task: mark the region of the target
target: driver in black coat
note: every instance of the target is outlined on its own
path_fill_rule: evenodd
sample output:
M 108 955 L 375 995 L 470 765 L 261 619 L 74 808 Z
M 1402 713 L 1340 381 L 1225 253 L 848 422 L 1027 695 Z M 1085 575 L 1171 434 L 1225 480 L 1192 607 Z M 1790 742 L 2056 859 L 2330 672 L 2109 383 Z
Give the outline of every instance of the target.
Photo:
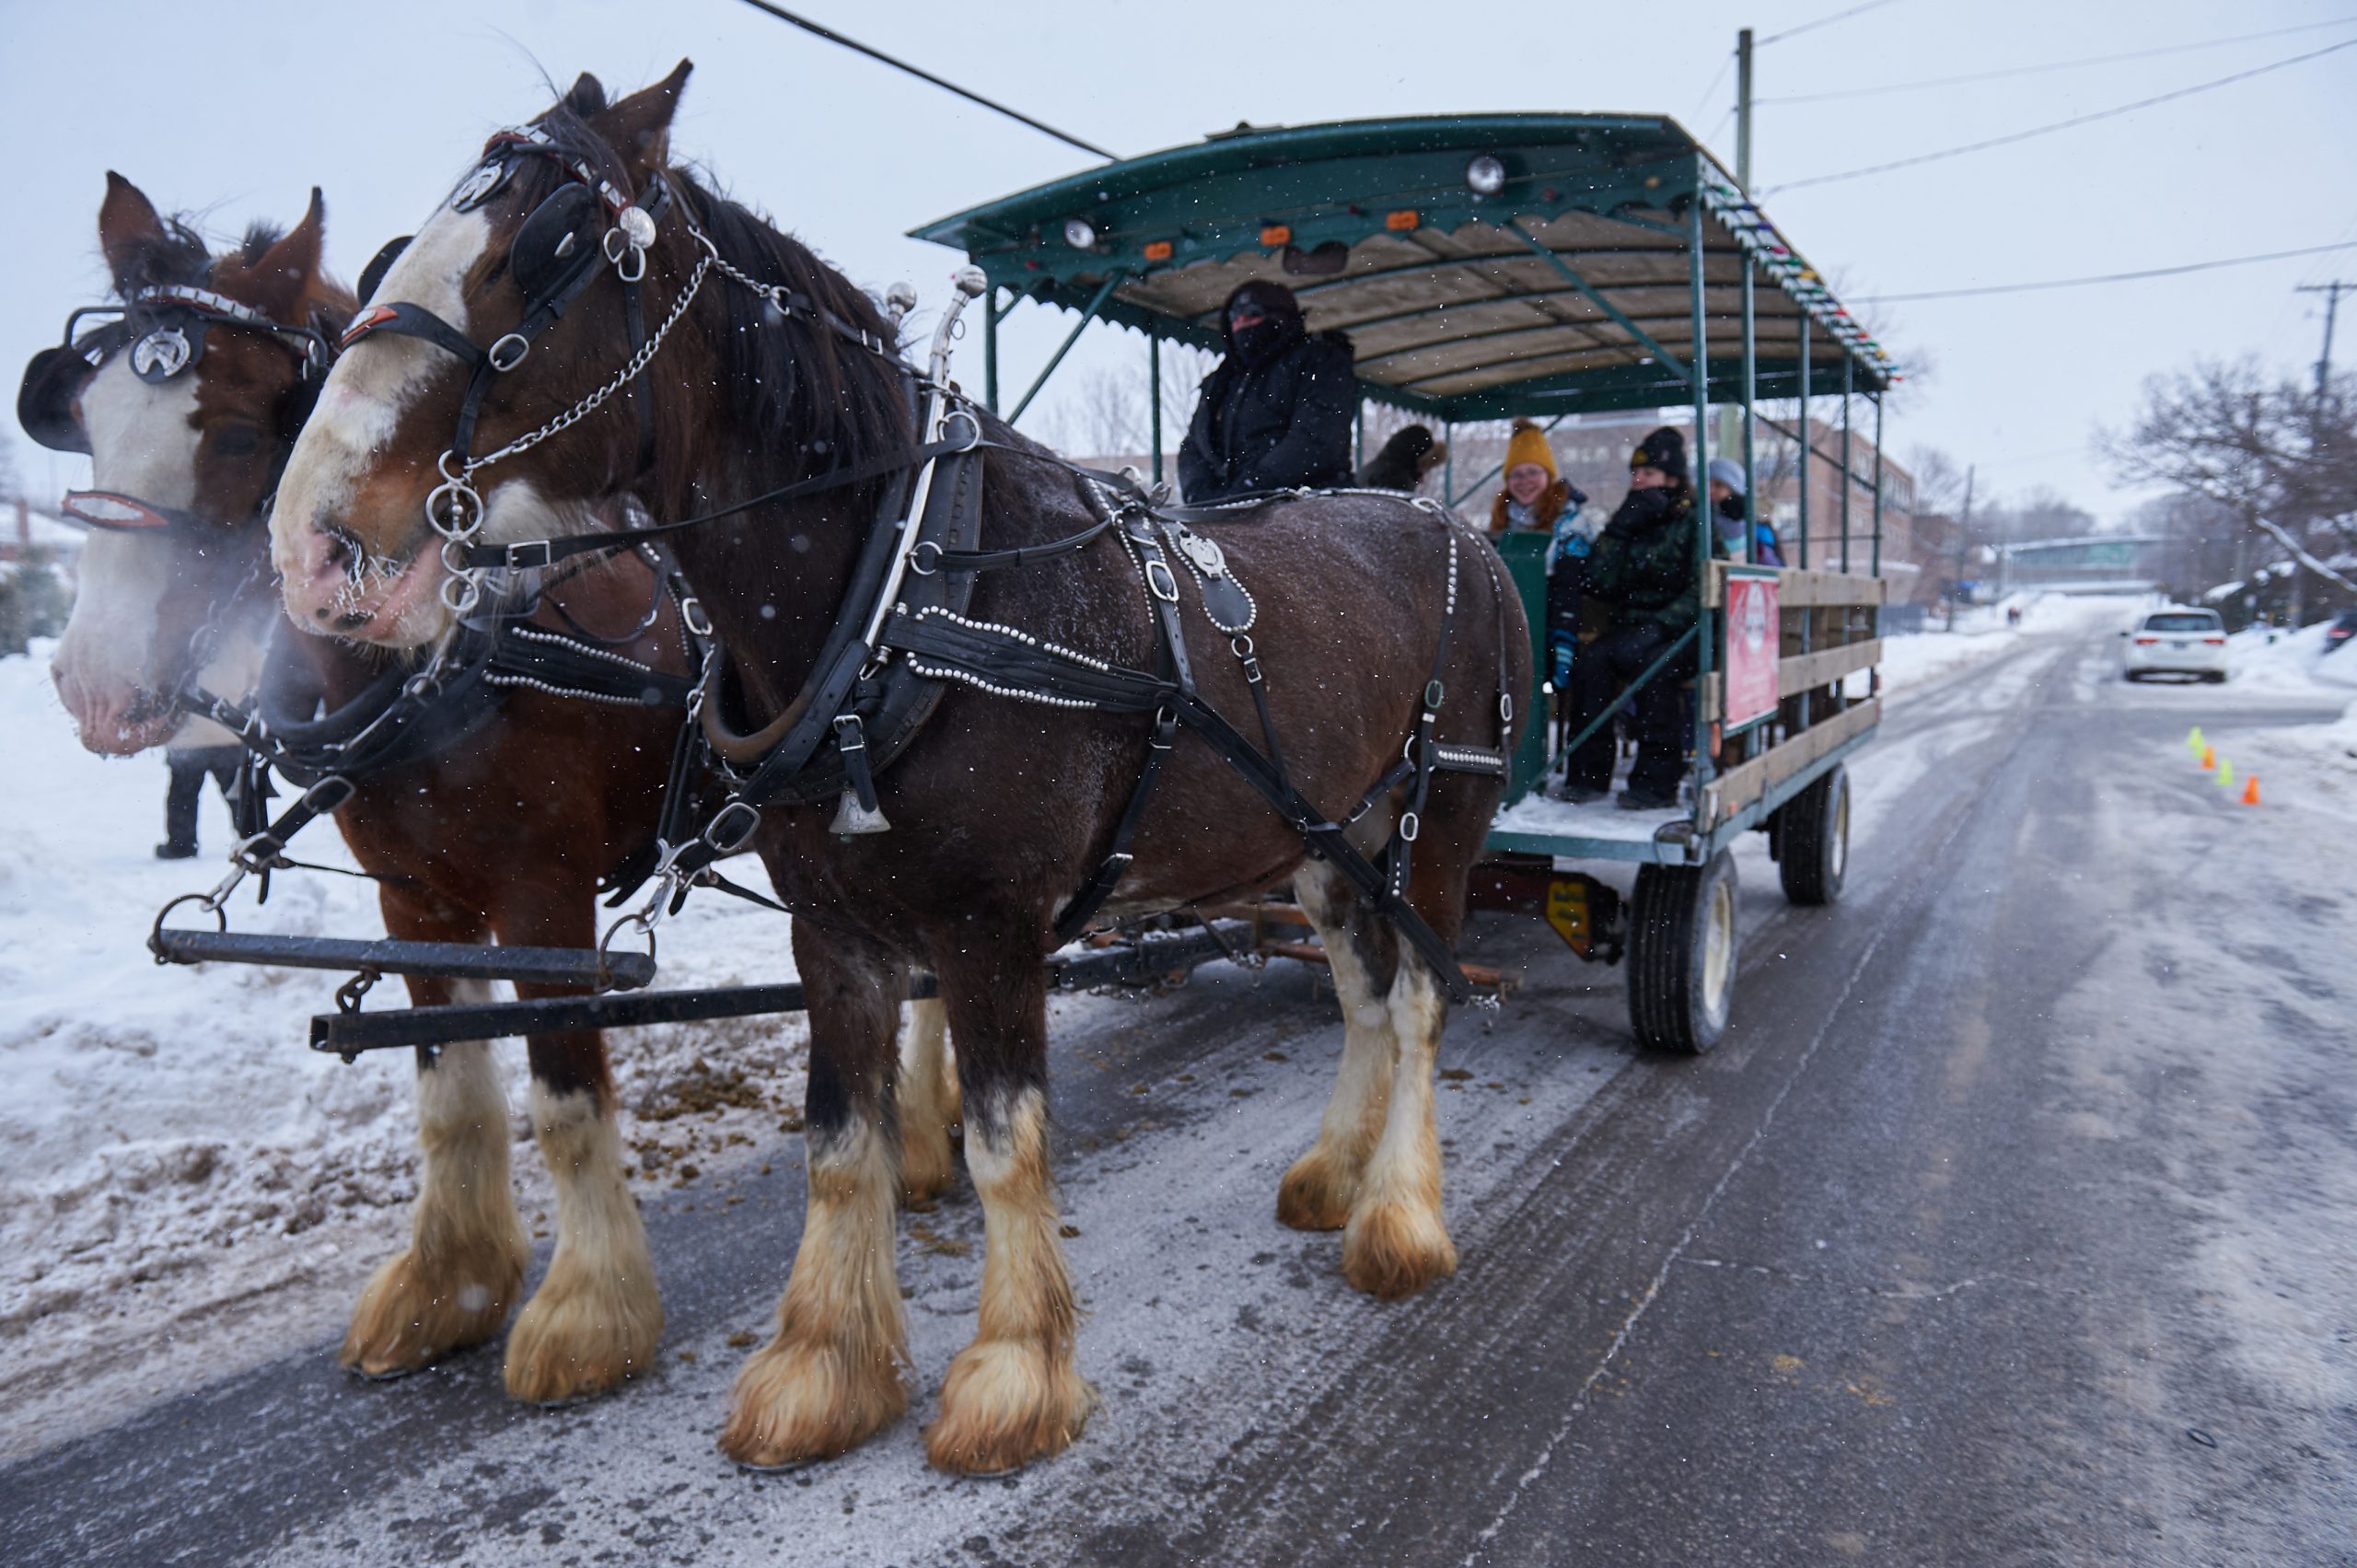
M 1281 488 L 1346 486 L 1353 481 L 1349 453 L 1358 398 L 1350 341 L 1339 332 L 1308 333 L 1294 294 L 1281 284 L 1255 280 L 1238 286 L 1223 308 L 1221 321 L 1229 354 L 1206 379 L 1178 462 L 1184 499 L 1194 505 Z

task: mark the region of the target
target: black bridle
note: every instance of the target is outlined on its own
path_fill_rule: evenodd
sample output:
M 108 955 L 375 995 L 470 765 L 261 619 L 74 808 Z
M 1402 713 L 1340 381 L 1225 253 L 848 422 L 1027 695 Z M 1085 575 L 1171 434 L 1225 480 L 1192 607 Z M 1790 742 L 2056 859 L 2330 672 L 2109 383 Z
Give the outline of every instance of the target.
M 635 198 L 627 195 L 535 125 L 503 130 L 489 141 L 482 162 L 459 184 L 447 203 L 452 212 L 472 212 L 505 186 L 524 157 L 546 157 L 567 178 L 527 216 L 511 243 L 509 270 L 526 296 L 519 321 L 484 348 L 428 308 L 413 302 L 366 303 L 339 340 L 341 351 L 378 333 L 404 336 L 432 344 L 457 358 L 470 372 L 449 444 L 438 461 L 446 481 L 427 500 L 428 518 L 446 538 L 470 534 L 482 520 L 482 503 L 465 477 L 481 465 L 471 451 L 482 405 L 497 378 L 522 365 L 534 343 L 597 279 L 600 261 L 610 264 L 621 283 L 633 356 L 645 345 L 644 318 L 639 285 L 645 273 L 646 251 L 672 199 L 668 182 L 657 174 Z M 388 244 L 363 276 L 364 302 L 410 240 L 407 237 Z M 640 436 L 640 471 L 655 458 L 652 401 L 636 398 Z M 602 209 L 609 224 L 598 243 L 583 243 L 580 228 L 592 212 Z

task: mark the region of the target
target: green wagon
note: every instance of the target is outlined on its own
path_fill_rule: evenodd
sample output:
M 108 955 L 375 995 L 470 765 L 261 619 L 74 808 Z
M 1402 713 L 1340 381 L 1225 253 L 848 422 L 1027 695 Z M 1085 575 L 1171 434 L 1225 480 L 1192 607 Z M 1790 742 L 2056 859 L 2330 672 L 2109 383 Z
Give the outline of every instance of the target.
M 1786 895 L 1801 904 L 1834 901 L 1846 872 L 1850 795 L 1843 763 L 1877 725 L 1883 520 L 1880 424 L 1895 364 L 1727 172 L 1675 122 L 1660 116 L 1498 113 L 1234 130 L 1190 145 L 1097 168 L 935 221 L 914 234 L 961 251 L 985 273 L 984 401 L 1018 420 L 1093 319 L 1139 330 L 1148 341 L 1153 479 L 1163 478 L 1160 354 L 1165 341 L 1219 350 L 1218 309 L 1237 284 L 1266 277 L 1292 286 L 1315 327 L 1350 334 L 1362 396 L 1442 425 L 1454 454 L 1458 427 L 1524 416 L 1549 427 L 1577 412 L 1690 410 L 1697 462 L 1716 445 L 1756 478 L 1759 401 L 1797 403 L 1798 447 L 1794 563 L 1782 569 L 1711 558 L 1708 518 L 1698 518 L 1693 554 L 1700 589 L 1692 784 L 1674 810 L 1636 812 L 1552 800 L 1540 786 L 1575 737 L 1530 722 L 1472 891 L 1476 905 L 1541 914 L 1584 958 L 1628 962 L 1631 1021 L 1641 1040 L 1674 1050 L 1706 1051 L 1728 1026 L 1736 966 L 1732 843 L 1741 832 L 1766 830 Z M 1074 312 L 1078 319 L 1032 385 L 1002 409 L 997 327 L 1025 299 Z M 1499 545 L 1543 641 L 1543 539 L 1508 534 Z M 1597 860 L 1638 865 L 1629 898 L 1579 868 Z M 1857 473 L 1853 416 L 1862 401 L 1874 414 L 1870 472 Z M 1459 474 L 1452 456 L 1445 499 L 1485 494 L 1497 474 Z M 1712 443 L 1713 407 L 1733 412 Z M 1525 711 L 1548 713 L 1543 689 Z M 1838 399 L 1838 424 L 1817 416 Z

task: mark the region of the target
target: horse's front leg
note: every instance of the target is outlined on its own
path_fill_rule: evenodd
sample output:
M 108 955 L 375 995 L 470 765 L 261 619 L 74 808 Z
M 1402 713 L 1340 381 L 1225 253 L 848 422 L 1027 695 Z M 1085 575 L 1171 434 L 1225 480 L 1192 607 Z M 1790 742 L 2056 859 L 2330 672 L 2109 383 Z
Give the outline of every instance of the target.
M 519 1293 L 529 1248 L 509 1184 L 507 1109 L 490 1043 L 461 1041 L 418 1051 L 416 1085 L 422 1168 L 410 1246 L 380 1263 L 363 1290 L 339 1355 L 342 1364 L 369 1376 L 391 1376 L 421 1369 L 452 1350 L 482 1342 L 496 1332 Z M 481 941 L 481 928 L 440 908 L 426 895 L 389 884 L 381 896 L 387 931 L 398 940 Z M 484 982 L 412 978 L 408 987 L 415 1005 L 489 1000 Z
M 776 1468 L 842 1454 L 864 1441 L 905 1411 L 906 1332 L 895 1266 L 894 1207 L 899 1181 L 892 1087 L 900 1000 L 907 989 L 906 969 L 883 949 L 795 919 L 793 946 L 808 1007 L 810 1044 L 806 1110 L 807 1213 L 803 1233 L 772 1341 L 750 1356 L 737 1377 L 721 1448 L 749 1468 Z
M 1399 1045 L 1385 996 L 1397 967 L 1398 941 L 1389 925 L 1362 903 L 1347 880 L 1322 862 L 1308 862 L 1295 876 L 1294 887 L 1298 902 L 1321 939 L 1346 1029 L 1341 1063 L 1315 1144 L 1286 1171 L 1278 1190 L 1277 1216 L 1282 1224 L 1303 1230 L 1341 1230 L 1348 1221 L 1370 1157 L 1384 1132 Z
M 926 1432 L 929 1458 L 938 1469 L 972 1475 L 1004 1471 L 1062 1449 L 1078 1435 L 1095 1402 L 1095 1392 L 1077 1372 L 1074 1357 L 1076 1307 L 1062 1249 L 1051 1167 L 1046 1098 L 1045 972 L 1016 932 L 993 935 L 962 929 L 935 954 L 962 1083 L 965 1162 L 984 1207 L 986 1245 L 977 1338 L 954 1359 L 943 1386 L 940 1416 Z
M 643 1219 L 623 1175 L 622 1148 L 604 1040 L 597 1031 L 528 1037 L 532 1126 L 557 1192 L 557 1240 L 547 1273 L 517 1318 L 507 1344 L 505 1381 L 512 1398 L 537 1403 L 559 1402 L 601 1392 L 650 1367 L 664 1321 Z M 586 889 L 505 916 L 499 935 L 513 945 L 590 947 L 597 942 L 594 893 Z M 568 988 L 518 985 L 522 996 L 565 994 Z

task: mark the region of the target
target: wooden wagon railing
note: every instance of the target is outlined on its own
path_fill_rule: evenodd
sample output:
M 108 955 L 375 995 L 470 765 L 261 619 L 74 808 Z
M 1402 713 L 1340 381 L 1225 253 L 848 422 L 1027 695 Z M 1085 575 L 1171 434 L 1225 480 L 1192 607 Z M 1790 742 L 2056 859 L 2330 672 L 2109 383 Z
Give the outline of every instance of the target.
M 1879 620 L 1888 586 L 1881 577 L 1786 568 L 1776 572 L 1779 620 L 1778 709 L 1771 718 L 1738 734 L 1730 733 L 1725 675 L 1716 668 L 1701 679 L 1699 694 L 1702 711 L 1713 718 L 1719 771 L 1701 786 L 1696 826 L 1705 830 L 1756 807 L 1771 810 L 1791 791 L 1783 787 L 1822 759 L 1857 744 L 1880 720 L 1879 689 L 1853 701 L 1842 690 L 1849 676 L 1874 668 L 1880 660 Z M 1712 563 L 1704 602 L 1723 626 L 1729 572 L 1724 563 Z

